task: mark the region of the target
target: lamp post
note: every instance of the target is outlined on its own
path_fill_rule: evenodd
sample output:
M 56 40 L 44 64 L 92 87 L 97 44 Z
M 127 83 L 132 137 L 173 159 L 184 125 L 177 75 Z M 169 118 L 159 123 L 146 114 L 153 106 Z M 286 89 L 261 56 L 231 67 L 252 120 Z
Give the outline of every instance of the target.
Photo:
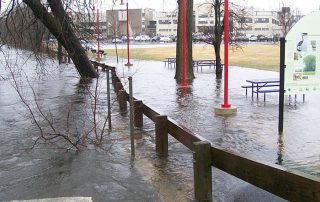
M 130 40 L 129 25 L 129 21 L 128 2 L 126 4 L 126 32 L 127 38 L 126 36 L 127 40 L 127 64 L 126 62 L 125 66 L 129 66 L 128 67 L 133 65 L 134 64 L 130 63 Z M 124 4 L 123 0 L 121 0 L 121 1 L 120 5 L 124 5 Z
M 236 113 L 237 109 L 229 104 L 228 89 L 228 62 L 229 64 L 228 58 L 229 38 L 229 2 L 230 1 L 226 0 L 224 2 L 224 103 L 219 107 L 215 108 L 215 113 L 218 115 L 223 115 L 227 116 L 228 115 L 232 115 Z
M 100 61 L 100 32 L 99 25 L 100 27 L 99 20 L 100 20 L 99 17 L 99 9 L 97 9 L 97 23 L 96 21 L 97 26 L 96 24 L 97 30 L 97 40 L 98 44 L 97 53 L 97 59 L 99 63 Z
M 181 11 L 182 9 L 182 24 L 181 22 L 182 28 L 182 62 L 181 61 L 182 67 L 182 78 L 181 85 L 182 87 L 186 87 L 187 86 L 186 75 L 186 64 L 187 66 L 186 57 L 186 47 L 187 41 L 186 37 L 187 31 L 186 26 L 186 0 L 182 0 Z

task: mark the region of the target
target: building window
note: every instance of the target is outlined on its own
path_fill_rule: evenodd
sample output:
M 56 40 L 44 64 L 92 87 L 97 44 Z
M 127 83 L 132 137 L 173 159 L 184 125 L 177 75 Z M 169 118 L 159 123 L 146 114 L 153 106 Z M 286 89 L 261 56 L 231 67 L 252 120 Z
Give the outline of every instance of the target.
M 255 28 L 255 31 L 261 31 L 261 28 Z
M 205 21 L 198 21 L 198 24 L 207 24 L 209 22 Z
M 177 20 L 173 20 L 173 24 L 177 24 L 179 22 Z
M 159 24 L 171 24 L 171 21 L 167 20 L 159 20 L 159 22 L 158 20 Z
M 255 18 L 255 23 L 269 23 L 269 18 Z
M 200 15 L 197 17 L 202 18 L 207 18 L 209 16 L 207 15 Z

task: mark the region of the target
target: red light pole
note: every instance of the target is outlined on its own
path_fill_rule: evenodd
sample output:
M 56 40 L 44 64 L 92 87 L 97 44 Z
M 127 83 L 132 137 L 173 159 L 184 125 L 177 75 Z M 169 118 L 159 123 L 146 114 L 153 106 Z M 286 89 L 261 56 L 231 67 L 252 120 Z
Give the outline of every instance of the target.
M 129 21 L 128 2 L 126 4 L 126 27 L 127 43 L 127 64 L 124 65 L 127 66 L 131 66 L 134 64 L 130 63 L 130 40 L 129 25 Z M 123 0 L 121 0 L 121 1 L 120 5 L 124 5 L 124 4 Z
M 127 17 L 126 24 L 127 40 L 127 64 L 124 65 L 127 66 L 131 66 L 134 64 L 130 63 L 130 40 L 129 25 L 129 18 L 128 5 L 128 1 L 126 4 L 126 13 Z
M 235 113 L 236 113 L 237 109 L 229 104 L 228 95 L 228 56 L 229 36 L 229 4 L 228 0 L 225 0 L 224 3 L 224 102 L 219 108 L 215 108 L 215 113 L 218 115 L 231 115 Z
M 228 55 L 229 37 L 229 15 L 228 0 L 225 0 L 224 19 L 224 104 L 222 104 L 222 107 L 225 108 L 230 108 L 231 106 L 228 102 Z
M 99 63 L 100 61 L 100 36 L 99 21 L 99 9 L 97 9 L 97 35 L 98 39 L 97 37 L 98 44 L 97 53 L 97 59 Z
M 182 78 L 181 85 L 182 87 L 186 87 L 187 86 L 186 75 L 186 43 L 187 45 L 186 33 L 187 29 L 186 28 L 186 0 L 182 0 L 182 34 L 182 68 Z

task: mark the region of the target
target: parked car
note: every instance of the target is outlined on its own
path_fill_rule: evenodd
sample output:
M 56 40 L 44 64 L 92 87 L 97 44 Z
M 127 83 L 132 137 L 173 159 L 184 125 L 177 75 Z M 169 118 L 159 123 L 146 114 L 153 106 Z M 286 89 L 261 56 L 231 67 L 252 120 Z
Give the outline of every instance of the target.
M 142 42 L 150 41 L 151 40 L 149 36 L 145 35 L 140 35 L 136 36 L 137 37 L 133 40 L 137 41 Z
M 160 37 L 160 42 L 164 42 L 164 43 L 168 42 L 172 42 L 172 39 L 170 37 L 164 36 L 165 37 Z
M 252 35 L 249 37 L 249 41 L 257 41 L 258 38 L 256 37 L 258 36 Z
M 112 43 L 122 43 L 122 40 L 118 38 L 113 38 L 112 41 Z
M 151 38 L 151 42 L 156 42 L 160 41 L 160 36 L 155 36 Z
M 121 40 L 124 42 L 128 41 L 127 40 L 127 36 L 122 36 Z M 129 35 L 129 40 L 132 41 L 134 41 L 134 37 L 130 36 Z
M 170 38 L 174 43 L 177 39 L 177 36 L 175 35 L 171 35 Z
M 262 42 L 267 41 L 267 40 L 266 36 L 262 35 L 258 35 L 257 37 L 257 41 Z
M 234 36 L 234 41 L 241 42 L 248 42 L 249 41 L 249 37 L 245 35 L 239 35 L 235 37 Z

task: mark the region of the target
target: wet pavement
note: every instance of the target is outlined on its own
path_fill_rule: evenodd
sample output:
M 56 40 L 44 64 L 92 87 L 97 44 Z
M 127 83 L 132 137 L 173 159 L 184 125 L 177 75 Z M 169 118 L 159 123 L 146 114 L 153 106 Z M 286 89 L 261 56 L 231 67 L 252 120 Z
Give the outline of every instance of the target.
M 154 124 L 146 118 L 144 128 L 135 132 L 137 155 L 133 162 L 130 157 L 130 151 L 128 115 L 122 116 L 119 112 L 115 101 L 112 110 L 113 130 L 107 133 L 102 147 L 89 146 L 79 152 L 72 152 L 47 145 L 40 145 L 32 150 L 25 150 L 32 145 L 32 140 L 37 133 L 28 116 L 28 112 L 24 109 L 8 80 L 3 77 L 0 81 L 0 135 L 0 200 L 10 200 L 73 196 L 83 196 L 92 197 L 96 201 L 193 201 L 193 183 L 192 152 L 172 138 L 169 138 L 169 158 L 158 158 L 154 151 Z M 246 79 L 257 78 L 276 77 L 278 73 L 235 67 L 230 68 L 230 102 L 239 108 L 236 116 L 225 118 L 214 116 L 213 108 L 222 103 L 223 96 L 221 81 L 216 80 L 212 69 L 204 68 L 203 72 L 196 72 L 196 78 L 187 92 L 177 86 L 174 79 L 174 69 L 166 67 L 163 62 L 143 61 L 133 61 L 134 66 L 128 69 L 122 65 L 125 59 L 117 68 L 119 77 L 123 77 L 125 84 L 128 75 L 133 75 L 134 94 L 157 111 L 173 118 L 218 146 L 271 163 L 279 164 L 289 168 L 296 169 L 316 176 L 320 176 L 320 138 L 317 134 L 317 124 L 320 120 L 320 107 L 315 107 L 320 95 L 307 95 L 305 104 L 298 96 L 298 102 L 289 104 L 287 96 L 285 111 L 285 131 L 283 135 L 277 134 L 277 104 L 278 96 L 274 94 L 267 95 L 267 101 L 252 99 L 240 87 Z M 66 114 L 71 102 L 73 106 L 75 121 L 78 127 L 73 130 L 80 130 L 82 126 L 80 119 L 85 119 L 90 108 L 90 100 L 84 90 L 84 86 L 91 86 L 95 83 L 82 84 L 71 64 L 59 66 L 49 61 L 46 69 L 36 68 L 36 61 L 30 59 L 27 65 L 32 83 L 42 101 L 44 106 L 48 107 L 57 124 L 64 127 Z M 213 169 L 213 193 L 215 201 L 283 201 L 278 198 L 214 168 Z M 106 102 L 105 75 L 101 73 L 101 102 L 98 107 L 102 114 L 106 112 Z M 106 64 L 116 65 L 114 58 L 107 58 Z M 9 77 L 2 67 L 0 74 Z

